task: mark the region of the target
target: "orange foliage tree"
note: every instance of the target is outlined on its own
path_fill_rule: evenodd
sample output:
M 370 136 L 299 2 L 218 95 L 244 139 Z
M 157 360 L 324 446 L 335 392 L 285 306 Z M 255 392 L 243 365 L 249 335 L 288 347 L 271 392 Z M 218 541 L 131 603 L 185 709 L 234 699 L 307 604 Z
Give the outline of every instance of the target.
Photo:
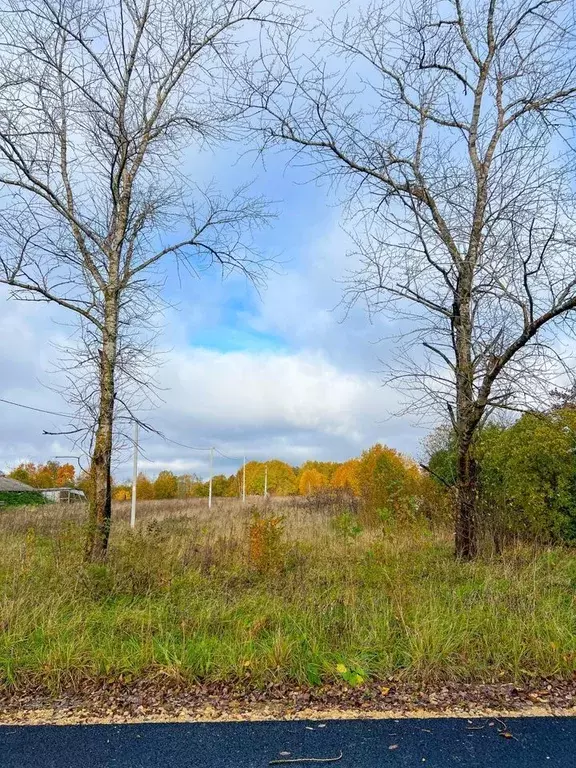
M 75 469 L 73 465 L 68 463 L 62 465 L 58 462 L 54 461 L 49 461 L 45 464 L 37 466 L 32 462 L 22 463 L 9 473 L 9 476 L 33 487 L 40 488 L 72 487 L 75 483 Z
M 72 486 L 74 484 L 75 476 L 75 467 L 71 464 L 67 463 L 60 466 L 59 467 L 56 474 L 56 487 Z
M 359 459 L 351 459 L 338 466 L 332 477 L 331 484 L 333 488 L 342 488 L 353 492 L 355 496 L 360 496 L 360 490 L 359 473 L 360 463 Z

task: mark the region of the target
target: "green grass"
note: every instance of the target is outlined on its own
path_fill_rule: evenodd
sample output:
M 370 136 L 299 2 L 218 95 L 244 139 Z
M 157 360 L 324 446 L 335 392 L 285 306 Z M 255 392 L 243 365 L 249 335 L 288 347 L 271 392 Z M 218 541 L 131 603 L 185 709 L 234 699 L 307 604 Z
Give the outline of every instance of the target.
M 189 681 L 246 681 L 258 686 L 273 682 L 318 684 L 342 679 L 342 665 L 364 679 L 393 677 L 425 683 L 447 680 L 484 681 L 516 681 L 532 677 L 572 677 L 576 668 L 576 553 L 567 549 L 532 550 L 518 546 L 500 558 L 465 564 L 454 562 L 449 536 L 420 527 L 403 530 L 364 530 L 353 538 L 343 535 L 324 511 L 286 507 L 283 536 L 262 571 L 249 559 L 249 514 L 232 501 L 225 501 L 208 514 L 204 503 L 158 502 L 142 505 L 140 526 L 133 536 L 126 526 L 126 507 L 119 507 L 108 564 L 86 566 L 82 561 L 83 533 L 80 512 L 54 506 L 30 510 L 7 510 L 0 515 L 3 554 L 0 566 L 0 686 L 17 687 L 40 684 L 55 689 L 89 680 L 134 679 L 161 675 Z

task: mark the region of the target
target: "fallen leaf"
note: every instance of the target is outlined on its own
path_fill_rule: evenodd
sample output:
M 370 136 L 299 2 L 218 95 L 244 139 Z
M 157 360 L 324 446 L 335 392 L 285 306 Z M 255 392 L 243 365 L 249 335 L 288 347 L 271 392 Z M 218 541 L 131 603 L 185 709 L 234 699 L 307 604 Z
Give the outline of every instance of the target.
M 503 731 L 499 732 L 501 736 L 507 739 L 512 739 L 514 738 L 513 734 L 508 731 Z
M 391 688 L 383 686 L 385 687 L 381 687 L 380 690 L 381 694 L 385 696 L 390 692 L 390 689 Z

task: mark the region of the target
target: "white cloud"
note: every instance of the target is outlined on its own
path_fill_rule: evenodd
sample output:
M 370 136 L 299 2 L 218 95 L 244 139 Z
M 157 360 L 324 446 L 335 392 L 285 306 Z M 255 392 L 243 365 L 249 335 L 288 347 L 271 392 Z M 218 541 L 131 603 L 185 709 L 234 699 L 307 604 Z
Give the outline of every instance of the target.
M 359 312 L 343 324 L 340 313 L 331 311 L 342 290 L 336 282 L 344 267 L 346 246 L 340 228 L 332 222 L 326 231 L 309 240 L 299 259 L 271 282 L 260 303 L 248 318 L 239 302 L 238 323 L 248 323 L 257 331 L 278 336 L 286 345 L 281 351 L 226 351 L 188 346 L 189 333 L 220 325 L 214 292 L 205 290 L 205 284 L 187 284 L 182 311 L 168 310 L 162 347 L 167 351 L 157 377 L 163 402 L 158 408 L 142 414 L 142 418 L 177 442 L 198 446 L 217 445 L 231 460 L 217 459 L 217 471 L 235 471 L 245 450 L 247 458 L 279 458 L 298 464 L 309 458 L 344 460 L 379 440 L 406 452 L 417 452 L 421 431 L 415 430 L 405 418 L 388 419 L 398 403 L 394 392 L 381 386 L 376 355 L 383 350 L 370 344 L 383 334 L 383 327 L 367 330 L 365 317 Z M 62 338 L 69 330 L 60 324 L 66 315 L 51 306 L 6 302 L 0 289 L 0 397 L 59 411 L 67 409 L 60 398 L 44 386 L 57 356 L 52 343 Z M 39 461 L 71 451 L 62 439 L 44 437 L 41 430 L 62 427 L 57 418 L 0 405 L 0 469 L 26 459 Z M 163 468 L 207 474 L 207 452 L 194 452 L 163 441 L 157 434 L 142 434 L 143 468 L 153 473 Z M 116 474 L 120 479 L 129 474 L 128 456 L 123 456 Z M 222 285 L 215 293 L 223 302 L 231 292 Z
M 161 374 L 161 385 L 171 387 L 164 410 L 172 411 L 172 403 L 177 403 L 177 412 L 181 418 L 191 417 L 207 425 L 255 425 L 279 427 L 283 425 L 296 429 L 318 429 L 330 434 L 346 434 L 353 438 L 359 437 L 356 418 L 367 397 L 377 389 L 360 376 L 340 371 L 318 354 L 304 352 L 292 354 L 236 352 L 226 353 L 211 350 L 191 348 L 173 353 Z

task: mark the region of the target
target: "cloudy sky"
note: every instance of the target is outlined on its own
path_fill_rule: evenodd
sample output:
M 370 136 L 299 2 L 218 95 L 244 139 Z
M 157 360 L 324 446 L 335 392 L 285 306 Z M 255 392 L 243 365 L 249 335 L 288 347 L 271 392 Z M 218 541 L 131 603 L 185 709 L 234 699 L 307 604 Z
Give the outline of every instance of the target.
M 167 269 L 165 297 L 171 306 L 164 312 L 159 346 L 164 360 L 156 374 L 163 403 L 141 416 L 175 441 L 198 447 L 215 445 L 231 459 L 219 458 L 215 471 L 234 472 L 245 452 L 247 459 L 279 458 L 297 464 L 307 459 L 345 460 L 379 440 L 410 454 L 418 454 L 425 429 L 406 416 L 398 417 L 398 395 L 381 384 L 382 361 L 390 354 L 390 345 L 380 340 L 396 331 L 382 320 L 373 326 L 359 309 L 346 319 L 338 305 L 342 293 L 339 282 L 347 268 L 347 238 L 342 229 L 342 213 L 334 192 L 310 179 L 310 170 L 290 166 L 288 155 L 276 154 L 262 163 L 233 145 L 210 152 L 190 152 L 183 170 L 198 183 L 212 182 L 227 191 L 242 183 L 253 182 L 252 192 L 274 200 L 278 217 L 258 239 L 261 250 L 283 262 L 260 296 L 239 276 L 222 282 L 217 274 L 178 280 L 174 269 Z M 66 401 L 50 389 L 57 352 L 55 345 L 70 333 L 62 313 L 50 305 L 9 301 L 7 291 L 0 287 L 0 398 L 65 413 Z M 45 437 L 41 431 L 63 428 L 65 420 L 0 403 L 0 469 L 6 470 L 24 460 L 40 461 L 74 452 L 64 438 Z M 142 468 L 153 475 L 163 468 L 206 475 L 208 453 L 181 448 L 148 434 L 143 439 Z M 119 480 L 129 475 L 129 457 L 120 455 L 114 472 Z

